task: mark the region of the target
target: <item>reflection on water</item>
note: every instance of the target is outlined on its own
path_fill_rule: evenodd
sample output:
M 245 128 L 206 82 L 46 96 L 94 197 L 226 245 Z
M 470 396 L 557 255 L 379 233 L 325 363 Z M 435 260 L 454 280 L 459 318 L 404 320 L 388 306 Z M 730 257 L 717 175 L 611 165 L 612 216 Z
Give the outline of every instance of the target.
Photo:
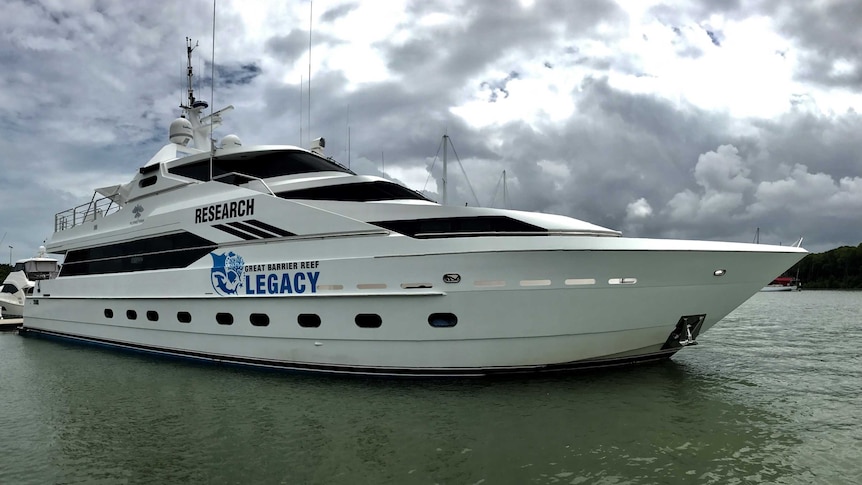
M 0 483 L 642 483 L 850 483 L 862 470 L 857 462 L 862 441 L 856 414 L 860 408 L 859 342 L 860 334 L 848 303 L 862 308 L 862 294 L 804 292 L 797 294 L 760 294 L 700 338 L 702 345 L 681 351 L 672 362 L 587 374 L 481 380 L 398 380 L 326 377 L 252 371 L 196 365 L 0 334 L 0 387 L 5 398 L 0 406 L 0 433 L 7 449 L 0 457 Z

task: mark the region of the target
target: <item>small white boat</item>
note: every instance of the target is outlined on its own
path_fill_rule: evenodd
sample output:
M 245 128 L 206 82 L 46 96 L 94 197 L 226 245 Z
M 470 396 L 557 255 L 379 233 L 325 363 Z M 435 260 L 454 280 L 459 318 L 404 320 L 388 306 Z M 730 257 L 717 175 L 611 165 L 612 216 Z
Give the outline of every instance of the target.
M 59 265 L 56 259 L 45 257 L 45 247 L 41 246 L 36 257 L 18 260 L 13 267 L 0 288 L 0 305 L 3 319 L 23 317 L 26 298 L 31 295 L 38 281 L 57 277 L 59 272 Z
M 765 292 L 787 292 L 796 291 L 800 288 L 801 284 L 796 278 L 790 277 L 777 277 L 769 284 L 763 287 L 760 291 Z

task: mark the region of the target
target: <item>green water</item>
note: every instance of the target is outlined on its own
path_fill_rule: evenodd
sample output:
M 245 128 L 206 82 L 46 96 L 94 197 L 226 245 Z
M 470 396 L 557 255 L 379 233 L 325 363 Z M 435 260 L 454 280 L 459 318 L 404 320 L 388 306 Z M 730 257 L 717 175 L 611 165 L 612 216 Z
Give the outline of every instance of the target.
M 702 345 L 685 349 L 666 363 L 583 374 L 474 380 L 406 380 L 324 377 L 207 366 L 21 337 L 7 331 L 0 335 L 0 484 L 232 483 L 355 484 L 690 483 L 862 483 L 862 328 L 858 314 L 862 306 L 862 292 L 760 293 L 698 339 Z

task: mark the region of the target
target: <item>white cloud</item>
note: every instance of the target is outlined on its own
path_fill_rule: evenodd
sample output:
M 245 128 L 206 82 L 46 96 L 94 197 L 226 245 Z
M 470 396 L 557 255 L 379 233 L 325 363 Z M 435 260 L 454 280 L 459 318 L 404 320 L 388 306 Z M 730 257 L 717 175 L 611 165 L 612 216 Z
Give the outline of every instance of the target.
M 628 204 L 626 208 L 626 218 L 630 220 L 646 219 L 652 215 L 653 211 L 649 203 L 643 198 L 639 198 L 639 199 Z
M 817 234 L 823 247 L 860 242 L 858 219 L 862 204 L 862 143 L 853 135 L 862 131 L 862 86 L 852 75 L 862 63 L 862 51 L 836 27 L 833 32 L 821 27 L 826 20 L 838 26 L 850 22 L 817 2 L 805 10 L 822 22 L 792 22 L 799 17 L 768 4 L 712 5 L 685 2 L 597 1 L 578 4 L 575 17 L 567 0 L 522 1 L 505 10 L 498 2 L 444 2 L 315 2 L 312 60 L 314 136 L 326 135 L 331 153 L 346 162 L 346 109 L 350 105 L 353 168 L 379 173 L 381 150 L 386 150 L 386 173 L 414 188 L 436 189 L 441 174 L 438 165 L 427 178 L 437 138 L 445 129 L 452 135 L 480 201 L 491 201 L 502 170 L 507 170 L 510 203 L 514 208 L 562 213 L 610 227 L 624 227 L 629 235 L 730 239 L 765 226 L 785 241 L 796 233 Z M 176 116 L 185 35 L 201 40 L 195 67 L 201 81 L 211 54 L 209 0 L 106 3 L 98 11 L 92 2 L 10 2 L 14 14 L 0 18 L 0 136 L 4 141 L 0 193 L 6 203 L 0 212 L 16 247 L 37 246 L 52 223 L 54 213 L 90 199 L 93 187 L 126 181 L 165 141 L 168 123 Z M 309 3 L 252 3 L 227 0 L 218 4 L 216 62 L 220 67 L 252 65 L 260 72 L 247 83 L 218 87 L 214 106 L 235 105 L 220 134 L 236 131 L 246 143 L 298 143 L 299 78 L 308 76 L 307 32 Z M 473 200 L 457 169 L 451 165 L 453 200 Z M 14 200 L 34 200 L 24 218 Z M 44 174 L 34 183 L 32 173 L 36 164 Z M 209 100 L 208 88 L 198 96 Z
M 702 186 L 707 192 L 718 191 L 726 191 L 741 192 L 750 187 L 752 182 L 748 177 L 750 171 L 738 154 L 738 150 L 733 145 L 722 145 L 717 150 L 702 154 L 699 158 L 694 170 L 695 179 L 698 185 Z

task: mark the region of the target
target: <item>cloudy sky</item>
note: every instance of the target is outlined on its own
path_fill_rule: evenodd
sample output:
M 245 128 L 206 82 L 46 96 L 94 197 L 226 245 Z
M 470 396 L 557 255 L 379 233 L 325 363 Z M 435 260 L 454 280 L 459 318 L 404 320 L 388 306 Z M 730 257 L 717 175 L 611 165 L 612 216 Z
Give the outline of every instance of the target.
M 235 105 L 215 137 L 236 133 L 245 143 L 309 145 L 311 137 L 325 136 L 329 154 L 359 173 L 383 175 L 440 200 L 442 134 L 450 135 L 449 202 L 564 214 L 623 231 L 625 236 L 750 241 L 759 227 L 761 242 L 788 244 L 804 235 L 806 248 L 815 252 L 862 243 L 862 7 L 856 0 L 751 1 L 531 0 L 241 1 L 217 0 L 214 88 L 211 81 L 213 1 L 0 0 L 0 234 L 0 261 L 31 256 L 53 230 L 54 213 L 89 201 L 95 187 L 125 182 L 167 141 L 168 125 L 180 113 L 186 36 L 201 42 L 195 53 L 197 97 L 219 107 Z

